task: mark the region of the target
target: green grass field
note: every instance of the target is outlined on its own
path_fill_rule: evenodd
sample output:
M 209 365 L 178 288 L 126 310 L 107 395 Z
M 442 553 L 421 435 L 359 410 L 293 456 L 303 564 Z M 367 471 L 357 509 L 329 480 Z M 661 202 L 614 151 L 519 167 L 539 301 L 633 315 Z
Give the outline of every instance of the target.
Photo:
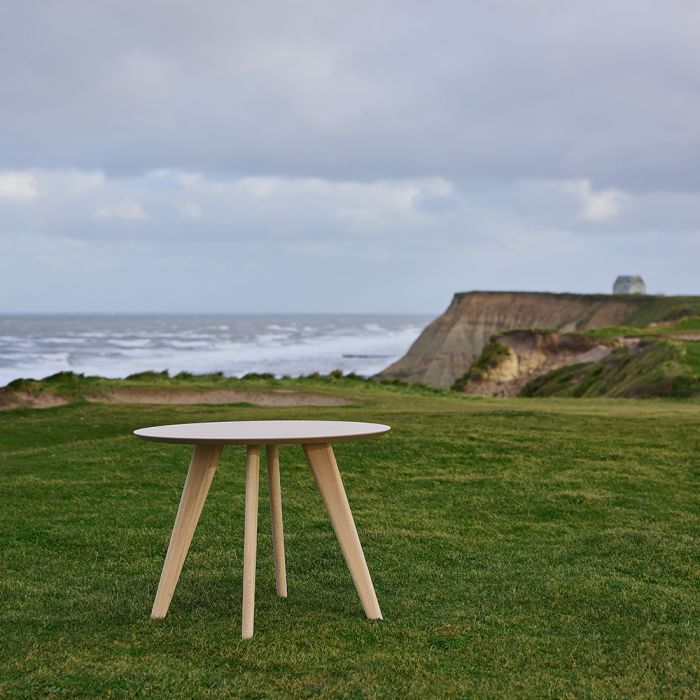
M 1 697 L 320 697 L 324 698 L 541 697 L 700 697 L 700 403 L 692 401 L 472 399 L 442 392 L 340 380 L 286 384 L 357 398 L 356 405 L 332 408 L 75 404 L 46 410 L 20 409 L 0 412 L 0 513 Z M 364 616 L 300 448 L 281 448 L 289 599 L 275 597 L 265 480 L 261 486 L 255 638 L 240 640 L 243 521 L 244 448 L 226 447 L 167 618 L 154 623 L 149 615 L 189 458 L 188 447 L 141 442 L 129 434 L 136 427 L 172 421 L 301 418 L 385 421 L 395 429 L 380 439 L 338 444 L 336 453 L 386 621 L 369 623 Z

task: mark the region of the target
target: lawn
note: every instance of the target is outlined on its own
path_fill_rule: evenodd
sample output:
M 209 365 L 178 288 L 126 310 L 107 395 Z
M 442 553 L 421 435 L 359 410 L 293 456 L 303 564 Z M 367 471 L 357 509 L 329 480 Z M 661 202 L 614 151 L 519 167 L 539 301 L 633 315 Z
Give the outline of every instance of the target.
M 203 406 L 74 404 L 53 409 L 18 409 L 0 412 L 0 513 L 1 697 L 352 697 L 699 697 L 700 689 L 700 402 L 624 400 L 478 399 L 416 389 L 341 381 L 303 386 L 356 398 L 359 403 L 343 407 L 259 408 L 242 405 Z M 149 615 L 189 458 L 188 447 L 141 442 L 129 434 L 134 428 L 173 421 L 302 418 L 383 421 L 395 429 L 380 439 L 338 444 L 336 452 L 385 621 L 366 621 L 300 448 L 281 448 L 289 598 L 281 601 L 275 594 L 265 479 L 261 483 L 255 638 L 240 640 L 243 526 L 244 448 L 226 447 L 167 618 L 151 622 Z

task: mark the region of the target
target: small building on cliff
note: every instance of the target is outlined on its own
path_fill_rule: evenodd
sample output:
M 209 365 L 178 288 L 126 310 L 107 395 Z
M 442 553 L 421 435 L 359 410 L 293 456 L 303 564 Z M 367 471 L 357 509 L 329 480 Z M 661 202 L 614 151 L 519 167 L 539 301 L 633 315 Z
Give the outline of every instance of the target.
M 646 294 L 646 289 L 645 284 L 641 276 L 635 275 L 621 275 L 616 278 L 613 287 L 613 294 L 618 295 L 640 294 L 642 295 Z

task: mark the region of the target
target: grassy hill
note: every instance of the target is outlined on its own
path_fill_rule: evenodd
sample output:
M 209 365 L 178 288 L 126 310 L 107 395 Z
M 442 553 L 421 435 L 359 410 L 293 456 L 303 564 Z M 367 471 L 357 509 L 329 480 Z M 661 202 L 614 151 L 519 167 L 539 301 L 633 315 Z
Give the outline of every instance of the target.
M 526 385 L 521 392 L 521 396 L 540 397 L 554 396 L 565 397 L 601 397 L 638 398 L 660 397 L 687 398 L 700 395 L 700 341 L 647 340 L 634 349 L 618 348 L 611 355 L 600 361 L 565 366 L 535 378 Z
M 286 389 L 331 394 L 353 403 L 336 407 L 263 408 L 246 405 L 128 405 L 84 402 L 44 409 L 19 408 L 0 412 L 0 543 L 0 697 L 317 697 L 321 698 L 540 697 L 697 697 L 700 693 L 700 520 L 698 502 L 700 403 L 696 401 L 479 399 L 441 391 L 336 378 L 295 381 L 252 378 L 238 384 L 240 389 Z M 188 447 L 141 442 L 130 434 L 134 428 L 162 423 L 269 418 L 347 419 L 386 422 L 394 428 L 385 438 L 338 444 L 336 452 L 386 621 L 366 621 L 300 448 L 281 448 L 289 599 L 275 597 L 265 482 L 261 480 L 256 633 L 251 641 L 240 640 L 244 448 L 226 448 L 167 619 L 148 620 L 189 457 Z M 201 389 L 216 389 L 224 379 L 153 377 L 128 380 L 150 391 L 190 381 Z
M 644 296 L 644 302 L 626 319 L 627 325 L 640 327 L 654 323 L 672 321 L 689 317 L 700 316 L 700 296 Z

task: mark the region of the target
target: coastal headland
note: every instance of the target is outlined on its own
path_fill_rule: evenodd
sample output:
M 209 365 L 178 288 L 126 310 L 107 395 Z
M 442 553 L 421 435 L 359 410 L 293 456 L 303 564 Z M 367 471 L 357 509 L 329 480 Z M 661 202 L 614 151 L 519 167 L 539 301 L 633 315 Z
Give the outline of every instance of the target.
M 427 326 L 405 355 L 378 375 L 381 380 L 396 380 L 475 393 L 516 396 L 533 379 L 566 365 L 579 364 L 598 365 L 615 349 L 617 360 L 625 360 L 661 341 L 667 352 L 658 352 L 638 367 L 640 372 L 647 372 L 657 358 L 656 369 L 668 361 L 677 362 L 664 376 L 672 377 L 668 382 L 657 381 L 647 393 L 635 386 L 626 394 L 626 388 L 616 387 L 607 392 L 608 384 L 598 384 L 593 395 L 644 396 L 693 395 L 700 390 L 700 300 L 698 296 L 605 295 L 524 292 L 475 292 L 456 293 L 448 309 Z M 576 387 L 579 375 L 570 374 L 560 387 L 563 395 L 580 396 Z M 674 381 L 680 374 L 689 381 Z M 549 395 L 558 393 L 550 387 Z

